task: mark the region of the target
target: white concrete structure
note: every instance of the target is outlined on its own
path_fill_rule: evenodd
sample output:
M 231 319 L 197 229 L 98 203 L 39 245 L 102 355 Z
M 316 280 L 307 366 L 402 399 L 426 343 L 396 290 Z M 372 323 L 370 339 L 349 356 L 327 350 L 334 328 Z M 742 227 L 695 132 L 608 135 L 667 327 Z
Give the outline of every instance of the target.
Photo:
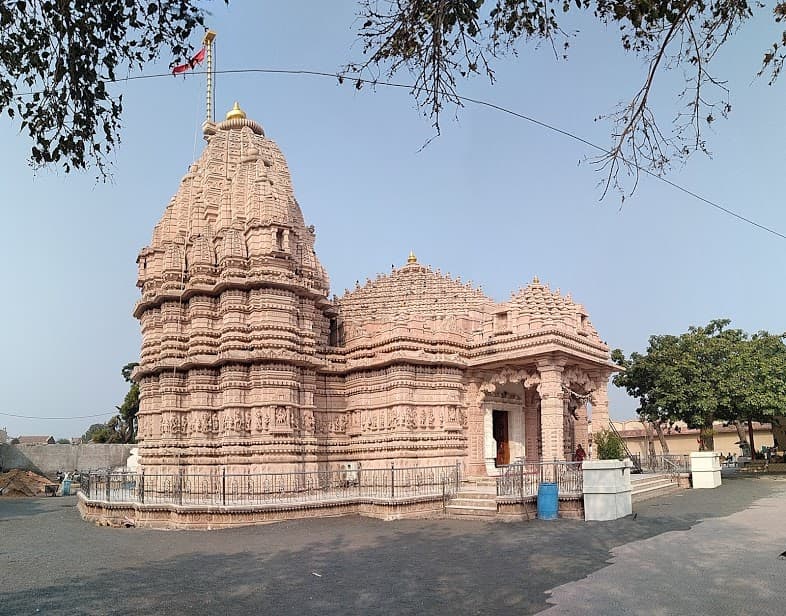
M 715 488 L 721 486 L 721 476 L 720 453 L 712 451 L 706 452 L 690 452 L 692 484 L 694 489 L 701 488 Z
M 130 450 L 130 454 L 127 460 L 126 464 L 126 468 L 130 471 L 137 472 L 140 467 L 140 463 L 139 448 L 135 447 Z
M 632 465 L 630 459 L 624 460 L 585 460 L 583 464 L 583 482 L 585 517 L 585 521 L 607 521 L 624 517 L 632 513 L 632 506 L 630 472 Z

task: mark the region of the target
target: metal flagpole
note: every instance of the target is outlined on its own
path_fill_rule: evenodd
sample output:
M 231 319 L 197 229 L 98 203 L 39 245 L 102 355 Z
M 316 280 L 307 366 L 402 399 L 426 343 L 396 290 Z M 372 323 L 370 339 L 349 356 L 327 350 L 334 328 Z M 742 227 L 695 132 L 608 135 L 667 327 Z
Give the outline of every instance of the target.
M 214 41 L 216 37 L 216 33 L 212 30 L 208 30 L 205 34 L 203 41 L 206 51 L 207 65 L 206 88 L 206 112 L 205 123 L 214 123 Z

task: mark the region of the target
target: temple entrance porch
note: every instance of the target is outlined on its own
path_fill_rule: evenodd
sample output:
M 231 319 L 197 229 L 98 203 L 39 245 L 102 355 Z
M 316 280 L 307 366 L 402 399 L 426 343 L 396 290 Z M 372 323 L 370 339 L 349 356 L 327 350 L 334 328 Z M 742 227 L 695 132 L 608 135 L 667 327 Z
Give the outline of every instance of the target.
M 498 387 L 492 392 L 487 392 L 481 407 L 483 419 L 483 465 L 478 470 L 480 475 L 496 476 L 500 468 L 517 461 L 538 459 L 539 444 L 538 433 L 539 428 L 537 404 L 532 395 L 527 393 L 521 384 L 509 383 Z
M 468 477 L 498 476 L 505 466 L 518 462 L 533 462 L 562 460 L 571 461 L 579 443 L 588 452 L 590 448 L 589 420 L 591 411 L 595 417 L 598 429 L 604 428 L 608 421 L 608 406 L 606 394 L 608 371 L 591 372 L 593 367 L 555 362 L 542 362 L 528 366 L 504 366 L 492 372 L 485 372 L 469 391 L 475 394 L 475 405 L 469 409 L 469 454 L 466 469 Z

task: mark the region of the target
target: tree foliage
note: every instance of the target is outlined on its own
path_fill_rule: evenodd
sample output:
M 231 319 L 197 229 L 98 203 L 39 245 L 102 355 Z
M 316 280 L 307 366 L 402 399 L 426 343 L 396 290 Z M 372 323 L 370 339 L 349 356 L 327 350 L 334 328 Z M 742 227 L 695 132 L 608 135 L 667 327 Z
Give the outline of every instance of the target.
M 613 360 L 626 370 L 614 376 L 613 382 L 639 401 L 638 412 L 642 418 L 658 425 L 682 420 L 691 428 L 699 428 L 702 449 L 713 450 L 713 421 L 763 420 L 786 409 L 786 345 L 784 336 L 760 332 L 751 336 L 739 329 L 729 329 L 730 320 L 714 320 L 706 326 L 690 328 L 682 335 L 658 335 L 650 337 L 646 354 L 632 353 L 628 359 L 619 348 L 612 353 Z
M 84 442 L 105 443 L 136 443 L 138 423 L 137 416 L 139 408 L 139 386 L 132 378 L 133 369 L 139 364 L 130 362 L 122 368 L 121 373 L 123 377 L 130 386 L 122 404 L 115 408 L 119 411 L 106 424 L 92 424 L 83 437 Z
M 82 437 L 83 443 L 103 443 L 107 442 L 111 436 L 111 433 L 105 424 L 97 423 L 90 426 Z
M 621 437 L 612 431 L 607 429 L 603 429 L 592 435 L 596 458 L 600 460 L 624 459 L 624 444 Z
M 130 443 L 136 442 L 138 425 L 137 414 L 139 410 L 139 386 L 131 377 L 133 370 L 139 363 L 129 363 L 124 366 L 121 372 L 124 378 L 130 385 L 129 389 L 121 406 L 116 407 L 119 413 L 109 422 L 118 434 L 121 442 Z
M 439 131 L 439 119 L 446 103 L 461 106 L 457 82 L 474 74 L 482 74 L 494 82 L 493 60 L 506 54 L 517 53 L 522 42 L 548 43 L 557 58 L 566 58 L 571 38 L 577 34 L 564 25 L 569 13 L 585 12 L 605 26 L 614 26 L 618 31 L 621 48 L 640 57 L 646 66 L 641 84 L 627 95 L 627 101 L 606 116 L 613 124 L 612 139 L 608 154 L 595 161 L 607 172 L 607 187 L 623 188 L 621 181 L 628 174 L 637 179 L 640 168 L 663 174 L 673 160 L 684 159 L 697 150 L 707 152 L 703 129 L 719 117 L 725 117 L 731 110 L 726 83 L 710 71 L 716 54 L 745 21 L 766 7 L 762 4 L 738 0 L 361 0 L 359 34 L 366 59 L 350 66 L 356 70 L 391 76 L 401 70 L 415 73 L 414 94 Z M 650 102 L 659 72 L 677 69 L 685 74 L 684 88 L 677 93 L 683 105 L 673 130 L 661 130 Z M 767 70 L 774 81 L 783 67 L 786 33 L 763 53 L 762 73 Z M 786 16 L 786 2 L 777 2 L 772 14 L 778 23 Z
M 21 129 L 27 132 L 33 144 L 30 159 L 34 167 L 57 162 L 67 171 L 94 165 L 105 175 L 109 152 L 120 142 L 122 96 L 111 91 L 108 84 L 157 58 L 163 50 L 169 50 L 175 64 L 190 53 L 189 38 L 203 27 L 204 10 L 197 1 L 160 2 L 152 0 L 102 0 L 98 3 L 79 0 L 0 0 L 0 111 L 20 120 Z

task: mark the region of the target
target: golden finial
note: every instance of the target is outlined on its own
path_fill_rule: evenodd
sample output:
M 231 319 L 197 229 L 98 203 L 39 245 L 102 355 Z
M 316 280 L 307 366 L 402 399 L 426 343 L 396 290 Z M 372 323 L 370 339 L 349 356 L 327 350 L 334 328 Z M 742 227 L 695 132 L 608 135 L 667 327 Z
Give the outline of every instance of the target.
M 417 263 L 417 258 L 413 251 L 410 251 L 407 261 L 408 264 L 412 264 Z
M 533 277 L 533 284 L 540 284 L 539 277 L 538 279 L 537 275 Z
M 246 119 L 246 115 L 244 111 L 240 108 L 238 102 L 235 102 L 233 107 L 226 115 L 226 120 L 241 119 Z

